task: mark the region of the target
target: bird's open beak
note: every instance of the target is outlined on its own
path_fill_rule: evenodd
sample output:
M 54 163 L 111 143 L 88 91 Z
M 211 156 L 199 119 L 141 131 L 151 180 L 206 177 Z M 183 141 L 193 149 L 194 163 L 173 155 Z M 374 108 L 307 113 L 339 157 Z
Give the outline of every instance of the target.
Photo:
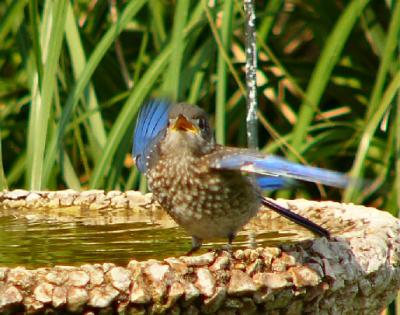
M 172 126 L 172 129 L 176 131 L 185 131 L 198 132 L 198 128 L 196 128 L 196 126 L 188 120 L 186 118 L 184 115 L 180 114 Z

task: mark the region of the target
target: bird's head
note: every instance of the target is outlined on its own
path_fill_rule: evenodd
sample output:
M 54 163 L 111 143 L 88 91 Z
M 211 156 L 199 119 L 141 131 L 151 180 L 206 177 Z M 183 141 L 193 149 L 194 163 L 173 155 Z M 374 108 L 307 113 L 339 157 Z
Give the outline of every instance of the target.
M 172 106 L 169 112 L 167 131 L 162 144 L 164 150 L 187 150 L 192 153 L 197 154 L 203 154 L 208 152 L 214 148 L 215 144 L 214 136 L 206 112 L 197 106 L 181 103 Z
M 215 146 L 213 132 L 210 126 L 207 114 L 197 106 L 180 103 L 176 104 L 165 100 L 156 99 L 148 102 L 142 106 L 137 118 L 134 134 L 132 154 L 140 171 L 146 173 L 159 158 L 160 154 L 172 154 L 176 155 L 183 154 L 203 154 L 212 150 Z

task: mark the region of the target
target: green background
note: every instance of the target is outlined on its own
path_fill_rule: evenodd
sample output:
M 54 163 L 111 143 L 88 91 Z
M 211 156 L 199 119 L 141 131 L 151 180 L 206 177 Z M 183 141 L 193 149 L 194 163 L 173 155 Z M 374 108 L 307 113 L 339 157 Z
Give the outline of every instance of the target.
M 236 146 L 246 146 L 245 59 L 244 14 L 242 1 L 137 0 L 133 1 L 3 0 L 0 5 L 0 188 L 51 189 L 145 189 L 145 183 L 133 165 L 130 154 L 135 115 L 143 101 L 150 97 L 161 96 L 200 105 L 209 112 L 215 125 L 218 142 Z M 397 215 L 400 205 L 400 100 L 398 91 L 400 86 L 399 53 L 400 1 L 380 0 L 327 1 L 307 0 L 256 1 L 258 61 L 259 140 L 261 151 L 285 156 L 292 160 L 348 173 L 355 178 L 368 178 L 363 187 L 353 185 L 342 191 L 309 185 L 293 187 L 274 196 L 332 199 L 375 206 Z
M 0 2 L 0 90 L 2 170 L 0 178 L 2 188 L 51 189 L 69 188 L 138 189 L 141 180 L 129 157 L 135 115 L 142 102 L 149 97 L 166 96 L 176 100 L 199 104 L 213 116 L 218 142 L 236 146 L 246 146 L 245 120 L 244 27 L 244 13 L 241 1 L 171 1 L 151 0 L 121 1 L 67 1 L 8 0 Z M 369 178 L 367 187 L 350 186 L 345 192 L 317 189 L 313 185 L 297 187 L 283 195 L 339 199 L 372 205 L 396 213 L 399 208 L 400 158 L 399 51 L 400 3 L 395 1 L 257 1 L 259 132 L 260 149 L 268 153 L 280 154 L 301 162 L 349 173 L 354 178 Z

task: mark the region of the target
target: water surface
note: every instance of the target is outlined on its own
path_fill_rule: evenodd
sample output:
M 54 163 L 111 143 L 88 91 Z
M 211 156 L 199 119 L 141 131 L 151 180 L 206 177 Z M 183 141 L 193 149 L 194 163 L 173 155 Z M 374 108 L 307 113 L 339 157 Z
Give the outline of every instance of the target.
M 17 209 L 0 212 L 0 266 L 12 267 L 20 265 L 30 268 L 35 268 L 41 266 L 68 265 L 81 265 L 87 263 L 96 263 L 111 262 L 122 266 L 127 264 L 130 260 L 163 259 L 170 256 L 183 256 L 191 247 L 191 238 L 184 230 L 180 228 L 165 214 L 151 215 L 133 215 L 128 210 L 120 211 L 111 210 L 93 213 L 77 214 L 70 209 L 59 209 L 51 214 L 45 212 L 23 213 Z M 274 245 L 278 243 L 286 242 L 297 238 L 299 230 L 295 227 L 292 231 L 288 230 L 279 233 L 275 231 L 259 230 L 256 237 L 257 245 Z M 244 248 L 249 246 L 248 231 L 239 233 L 233 248 Z M 221 239 L 206 243 L 200 253 L 215 248 L 220 248 L 227 240 Z

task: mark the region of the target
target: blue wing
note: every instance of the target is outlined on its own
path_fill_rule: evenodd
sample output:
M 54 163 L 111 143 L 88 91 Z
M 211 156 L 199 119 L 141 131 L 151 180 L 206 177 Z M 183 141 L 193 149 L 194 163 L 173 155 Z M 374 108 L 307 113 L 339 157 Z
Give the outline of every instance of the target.
M 267 187 L 269 182 L 274 189 L 284 186 L 285 182 L 285 178 L 289 178 L 306 181 L 320 183 L 329 186 L 343 188 L 349 185 L 350 178 L 338 172 L 323 169 L 315 167 L 307 166 L 292 162 L 280 157 L 272 155 L 265 155 L 254 151 L 243 149 L 230 149 L 216 157 L 211 164 L 214 169 L 226 169 L 239 170 L 244 172 L 267 176 L 264 180 L 263 177 L 259 177 L 257 181 L 263 183 Z M 277 182 L 270 181 L 275 177 Z
M 132 154 L 135 158 L 138 169 L 142 172 L 146 172 L 147 168 L 146 163 L 148 158 L 148 154 L 153 146 L 155 145 L 156 140 L 162 131 L 166 129 L 168 122 L 168 114 L 171 103 L 164 100 L 152 100 L 141 107 L 140 111 L 137 117 L 134 133 Z
M 256 181 L 259 187 L 263 190 L 275 190 L 283 188 L 291 185 L 293 181 L 289 179 L 280 177 L 262 176 L 256 176 Z

